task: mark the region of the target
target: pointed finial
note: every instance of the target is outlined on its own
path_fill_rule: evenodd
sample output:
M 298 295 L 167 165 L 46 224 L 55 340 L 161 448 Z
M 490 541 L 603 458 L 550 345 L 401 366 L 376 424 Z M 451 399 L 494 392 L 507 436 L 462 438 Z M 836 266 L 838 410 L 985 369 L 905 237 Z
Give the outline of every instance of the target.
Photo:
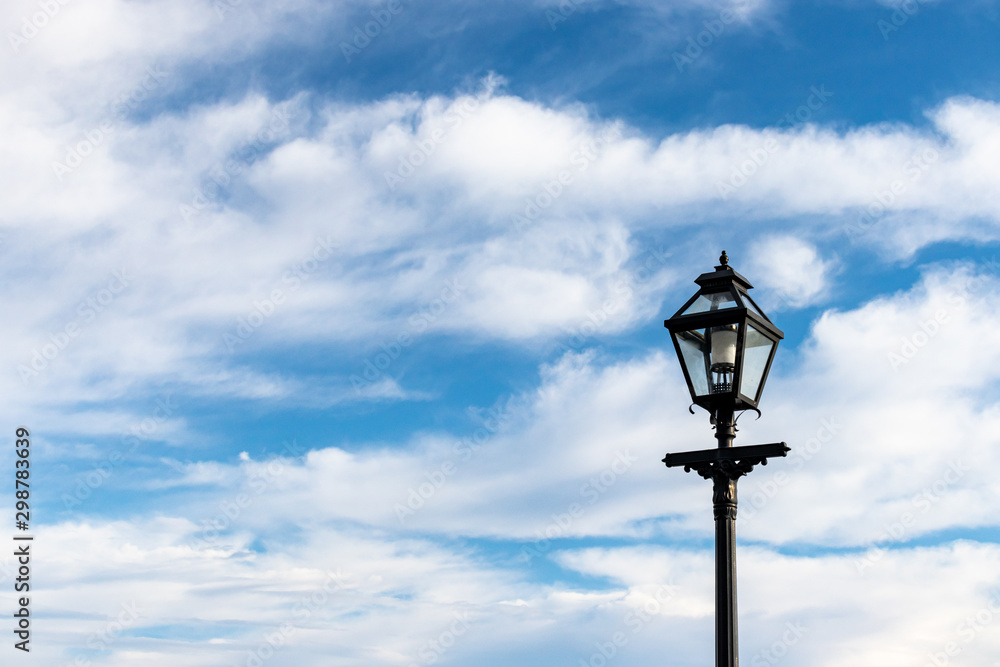
M 720 264 L 714 268 L 718 271 L 731 270 L 731 269 L 728 265 L 728 256 L 725 250 L 723 250 L 719 258 Z

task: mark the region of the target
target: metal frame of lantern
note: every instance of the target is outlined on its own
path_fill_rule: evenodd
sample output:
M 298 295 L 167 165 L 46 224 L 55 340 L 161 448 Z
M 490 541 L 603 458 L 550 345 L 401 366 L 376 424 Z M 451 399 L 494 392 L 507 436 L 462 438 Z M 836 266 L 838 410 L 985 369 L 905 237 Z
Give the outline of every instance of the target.
M 752 286 L 748 280 L 728 266 L 728 255 L 723 251 L 715 272 L 702 274 L 695 280 L 700 289 L 664 326 L 669 329 L 693 402 L 710 412 L 718 443 L 718 448 L 665 455 L 663 461 L 667 467 L 681 467 L 713 481 L 713 510 L 715 521 L 716 667 L 738 667 L 738 646 L 735 541 L 735 525 L 737 506 L 737 480 L 758 465 L 766 465 L 769 457 L 785 457 L 790 450 L 784 442 L 734 447 L 736 411 L 750 409 L 756 411 L 782 333 L 746 293 Z M 751 357 L 747 354 L 750 349 L 757 349 Z
M 702 274 L 695 281 L 701 288 L 664 325 L 670 332 L 693 402 L 713 413 L 720 408 L 730 408 L 735 411 L 757 408 L 778 344 L 784 336 L 746 292 L 753 287 L 747 279 L 729 267 L 727 254 L 723 252 L 715 272 Z M 749 356 L 748 350 L 758 350 Z

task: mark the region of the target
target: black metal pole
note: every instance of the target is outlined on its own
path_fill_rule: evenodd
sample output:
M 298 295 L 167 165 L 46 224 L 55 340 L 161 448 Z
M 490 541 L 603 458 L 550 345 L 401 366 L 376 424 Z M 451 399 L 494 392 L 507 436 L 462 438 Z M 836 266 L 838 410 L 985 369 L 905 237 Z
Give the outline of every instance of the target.
M 735 527 L 737 508 L 736 484 L 741 473 L 724 466 L 716 466 L 713 476 L 713 506 L 716 529 L 715 557 L 716 617 L 716 667 L 738 667 L 737 579 L 735 545 Z M 734 414 L 732 410 L 719 409 L 716 413 L 716 435 L 720 449 L 731 448 L 735 434 Z
M 683 467 L 686 472 L 695 471 L 703 478 L 713 480 L 713 503 L 716 528 L 716 667 L 738 667 L 736 566 L 735 555 L 735 524 L 737 504 L 736 484 L 740 477 L 749 473 L 755 465 L 766 465 L 768 457 L 785 457 L 789 449 L 785 442 L 737 447 L 732 445 L 735 434 L 733 410 L 718 409 L 713 415 L 719 447 L 711 449 L 665 455 L 663 462 L 669 467 Z
M 718 408 L 714 414 L 716 435 L 719 449 L 732 448 L 735 435 L 734 409 Z

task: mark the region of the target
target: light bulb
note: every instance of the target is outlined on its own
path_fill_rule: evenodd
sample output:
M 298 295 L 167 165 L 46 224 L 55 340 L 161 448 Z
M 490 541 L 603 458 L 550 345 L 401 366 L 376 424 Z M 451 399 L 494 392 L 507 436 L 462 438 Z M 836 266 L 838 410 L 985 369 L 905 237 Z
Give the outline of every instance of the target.
M 736 358 L 736 353 L 737 333 L 735 325 L 727 325 L 729 326 L 717 328 L 711 332 L 711 362 L 713 369 L 722 366 L 734 367 Z

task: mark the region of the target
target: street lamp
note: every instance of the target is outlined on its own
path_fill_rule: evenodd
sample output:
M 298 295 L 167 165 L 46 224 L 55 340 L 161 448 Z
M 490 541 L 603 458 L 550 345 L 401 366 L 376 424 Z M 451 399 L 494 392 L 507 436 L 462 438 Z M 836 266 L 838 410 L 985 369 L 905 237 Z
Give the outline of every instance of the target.
M 693 402 L 710 413 L 718 444 L 718 448 L 666 455 L 663 461 L 669 468 L 683 466 L 686 472 L 695 471 L 704 478 L 713 480 L 713 502 L 716 532 L 716 667 L 738 667 L 735 535 L 738 479 L 759 464 L 766 465 L 768 457 L 784 457 L 790 449 L 783 443 L 734 447 L 736 412 L 749 409 L 756 411 L 777 346 L 784 335 L 746 293 L 753 287 L 747 279 L 729 267 L 727 254 L 724 250 L 714 272 L 703 274 L 696 279 L 699 289 L 664 326 L 669 330 Z

